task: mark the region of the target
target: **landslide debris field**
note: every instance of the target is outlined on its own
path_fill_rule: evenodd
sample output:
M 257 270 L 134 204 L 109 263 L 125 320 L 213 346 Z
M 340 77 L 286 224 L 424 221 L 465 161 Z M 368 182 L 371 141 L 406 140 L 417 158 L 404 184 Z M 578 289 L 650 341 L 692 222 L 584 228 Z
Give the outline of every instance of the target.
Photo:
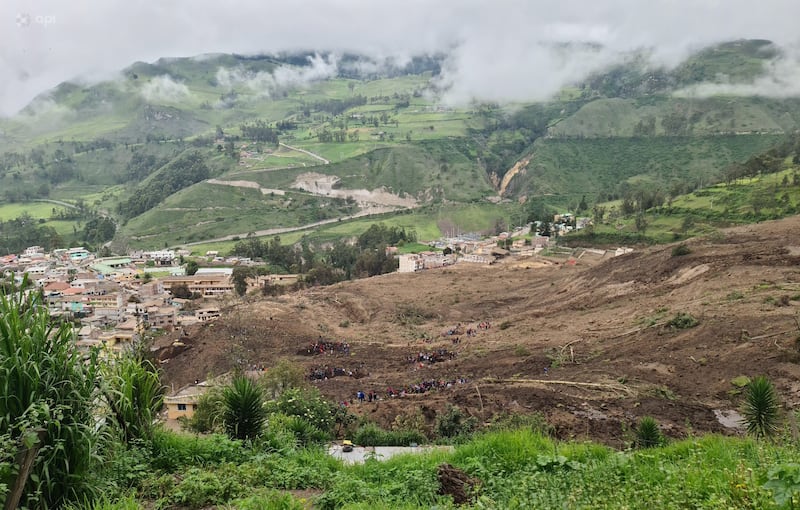
M 679 437 L 691 431 L 736 433 L 728 419 L 725 427 L 717 417 L 741 406 L 741 376 L 768 375 L 775 383 L 785 405 L 794 407 L 800 399 L 800 216 L 737 228 L 686 242 L 690 254 L 673 255 L 675 245 L 657 246 L 608 260 L 586 253 L 573 264 L 566 259 L 529 258 L 508 260 L 491 267 L 464 265 L 412 274 L 392 274 L 231 306 L 218 321 L 189 329 L 183 350 L 170 347 L 161 352 L 167 384 L 176 387 L 230 370 L 236 360 L 268 367 L 283 357 L 303 365 L 308 371 L 342 369 L 360 377 L 342 375 L 313 382 L 325 395 L 337 401 L 355 399 L 357 390 L 378 392 L 381 401 L 350 406 L 356 413 L 368 415 L 388 427 L 397 415 L 421 413 L 430 424 L 451 402 L 483 422 L 502 412 L 542 412 L 559 438 L 590 437 L 616 446 L 626 443 L 630 427 L 644 415 L 655 416 L 669 436 Z M 387 397 L 387 388 L 399 389 L 432 380 L 456 381 L 452 386 L 400 397 Z M 307 355 L 307 347 L 320 340 L 349 343 L 349 355 L 343 352 Z M 442 362 L 417 362 L 416 356 L 442 350 Z M 489 329 L 476 328 L 483 321 L 490 321 Z

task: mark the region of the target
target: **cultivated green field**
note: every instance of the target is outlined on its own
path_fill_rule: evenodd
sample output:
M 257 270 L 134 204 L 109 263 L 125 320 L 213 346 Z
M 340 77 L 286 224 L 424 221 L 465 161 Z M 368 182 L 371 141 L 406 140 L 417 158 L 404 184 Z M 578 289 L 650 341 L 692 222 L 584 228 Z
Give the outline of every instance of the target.
M 0 220 L 7 220 L 15 218 L 27 213 L 35 219 L 43 218 L 48 219 L 52 214 L 54 208 L 59 210 L 64 208 L 58 205 L 44 202 L 23 202 L 25 203 L 0 204 Z

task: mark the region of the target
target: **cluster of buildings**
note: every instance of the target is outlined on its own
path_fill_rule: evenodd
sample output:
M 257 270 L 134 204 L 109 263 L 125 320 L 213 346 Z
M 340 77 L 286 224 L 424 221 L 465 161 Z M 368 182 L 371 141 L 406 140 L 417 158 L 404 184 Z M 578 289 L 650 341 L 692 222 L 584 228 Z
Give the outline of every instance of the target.
M 131 345 L 147 330 L 169 330 L 214 319 L 220 316 L 219 306 L 211 302 L 175 297 L 174 292 L 177 286 L 184 286 L 192 298 L 221 298 L 234 292 L 230 268 L 202 268 L 194 275 L 186 275 L 184 269 L 179 263 L 182 255 L 188 254 L 169 250 L 134 253 L 127 257 L 99 258 L 84 248 L 79 247 L 45 253 L 40 246 L 32 246 L 20 253 L 0 257 L 0 273 L 6 279 L 13 278 L 18 285 L 26 279 L 41 290 L 51 315 L 66 317 L 79 322 L 77 345 L 85 348 L 102 345 L 114 352 Z
M 468 263 L 489 265 L 500 259 L 513 254 L 520 255 L 532 255 L 548 246 L 551 242 L 551 238 L 534 234 L 528 240 L 521 238 L 530 233 L 530 227 L 526 226 L 512 232 L 503 232 L 495 236 L 483 238 L 476 234 L 467 234 L 441 239 L 431 245 L 438 250 L 413 254 L 398 254 L 399 264 L 398 272 L 413 272 L 447 266 L 458 263 Z
M 473 233 L 444 238 L 430 245 L 440 251 L 432 251 L 413 254 L 399 254 L 399 272 L 411 272 L 442 267 L 458 263 L 491 264 L 502 258 L 509 256 L 532 256 L 555 244 L 556 238 L 574 230 L 585 228 L 591 224 L 591 218 L 577 217 L 567 213 L 554 216 L 554 222 L 547 224 L 549 235 L 541 235 L 542 225 L 537 223 L 524 226 L 511 232 L 503 232 L 495 236 L 485 237 Z

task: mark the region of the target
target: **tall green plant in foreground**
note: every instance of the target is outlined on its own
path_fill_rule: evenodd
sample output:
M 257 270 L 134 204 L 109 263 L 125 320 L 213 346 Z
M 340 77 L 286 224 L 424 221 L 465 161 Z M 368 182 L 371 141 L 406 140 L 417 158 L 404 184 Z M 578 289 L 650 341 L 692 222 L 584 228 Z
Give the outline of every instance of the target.
M 127 442 L 136 439 L 150 439 L 155 419 L 163 404 L 163 389 L 158 372 L 151 362 L 134 354 L 128 354 L 114 361 L 109 367 L 109 373 L 106 379 L 106 400 L 112 418 L 122 434 L 122 438 Z
M 73 329 L 67 322 L 54 327 L 39 293 L 12 292 L 0 294 L 0 437 L 6 437 L 15 447 L 29 446 L 34 433 L 40 432 L 44 439 L 36 457 L 20 503 L 27 508 L 50 508 L 81 497 L 88 489 L 87 476 L 93 464 L 98 435 L 94 404 L 97 400 L 98 367 L 97 352 L 93 351 L 86 361 L 75 347 Z M 1 458 L 0 473 L 6 473 L 0 483 L 0 497 L 3 484 L 10 486 L 16 476 L 17 467 Z
M 225 428 L 228 435 L 234 439 L 253 439 L 261 432 L 266 416 L 262 390 L 254 381 L 243 375 L 236 375 L 230 385 L 223 390 L 223 398 L 225 406 L 224 417 Z
M 760 438 L 773 436 L 778 431 L 779 409 L 777 394 L 773 385 L 765 376 L 757 376 L 749 383 L 746 390 L 743 414 L 748 433 Z

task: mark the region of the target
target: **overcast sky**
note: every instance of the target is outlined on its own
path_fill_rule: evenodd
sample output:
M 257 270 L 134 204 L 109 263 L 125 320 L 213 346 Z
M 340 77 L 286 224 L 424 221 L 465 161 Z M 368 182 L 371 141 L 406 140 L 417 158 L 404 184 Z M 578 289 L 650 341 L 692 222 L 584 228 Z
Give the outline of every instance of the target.
M 20 109 L 35 96 L 61 82 L 78 77 L 94 80 L 109 76 L 136 61 L 151 61 L 164 56 L 189 56 L 212 52 L 254 53 L 296 49 L 366 52 L 373 55 L 402 56 L 424 52 L 447 51 L 450 56 L 443 79 L 452 87 L 451 97 L 457 100 L 480 99 L 511 100 L 540 99 L 629 49 L 654 47 L 660 60 L 673 64 L 690 49 L 720 41 L 741 38 L 767 38 L 783 45 L 797 45 L 799 38 L 800 0 L 424 0 L 109 0 L 0 0 L 0 114 L 7 115 Z M 566 59 L 540 43 L 574 41 L 602 43 L 608 50 L 600 55 L 577 53 Z

